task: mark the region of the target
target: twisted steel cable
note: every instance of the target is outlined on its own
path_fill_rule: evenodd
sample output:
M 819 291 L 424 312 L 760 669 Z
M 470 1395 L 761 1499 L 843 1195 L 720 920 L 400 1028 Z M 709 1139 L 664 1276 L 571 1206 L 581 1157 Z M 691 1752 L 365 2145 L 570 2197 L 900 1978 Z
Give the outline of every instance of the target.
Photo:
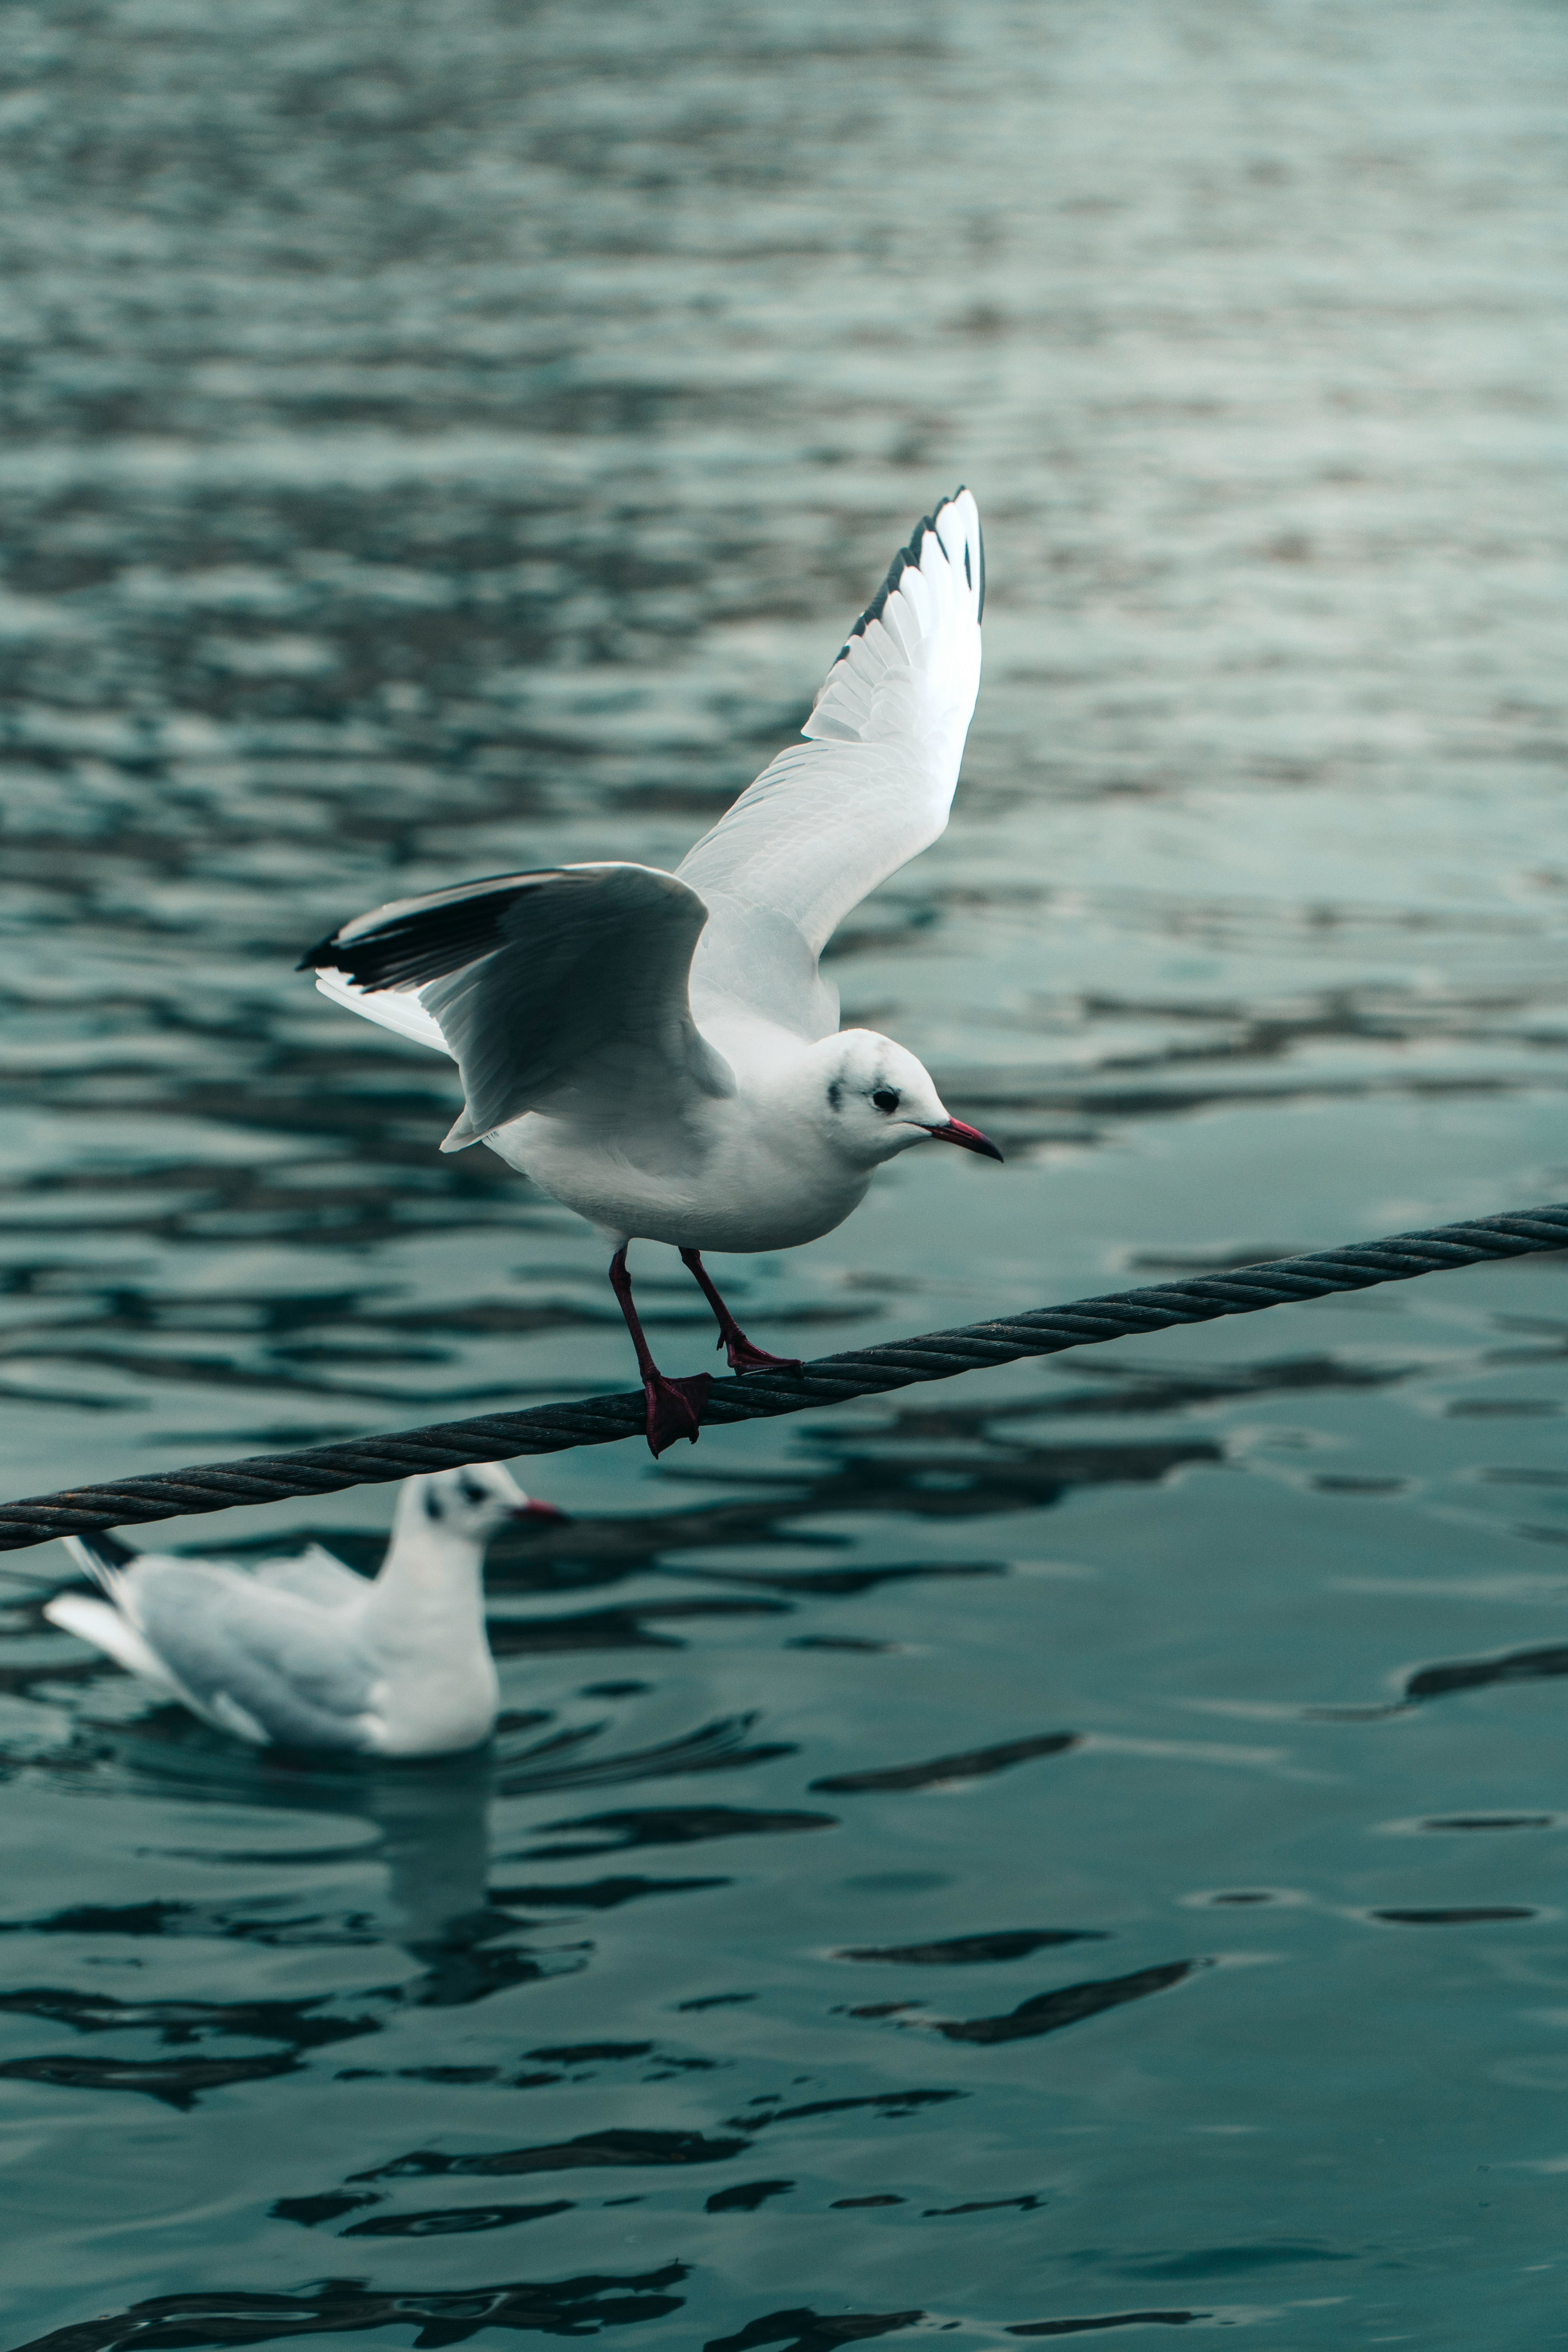
M 1089 1298 L 813 1360 L 799 1372 L 757 1373 L 716 1382 L 701 1414 L 704 1427 L 789 1414 L 1017 1360 L 1363 1288 L 1496 1259 L 1568 1247 L 1567 1203 L 1545 1206 Z M 173 1471 L 143 1475 L 0 1505 L 0 1550 L 26 1549 L 60 1536 L 333 1491 L 470 1463 L 551 1453 L 644 1434 L 645 1403 L 641 1392 L 625 1392 Z

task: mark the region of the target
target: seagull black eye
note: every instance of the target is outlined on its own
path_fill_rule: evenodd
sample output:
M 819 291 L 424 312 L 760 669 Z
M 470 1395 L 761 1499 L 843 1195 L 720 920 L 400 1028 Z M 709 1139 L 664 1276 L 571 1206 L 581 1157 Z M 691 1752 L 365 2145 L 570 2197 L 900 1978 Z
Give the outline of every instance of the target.
M 476 1505 L 485 1500 L 485 1489 L 479 1482 L 472 1480 L 463 1480 L 460 1490 L 463 1500 L 471 1505 Z
M 872 1092 L 871 1099 L 875 1107 L 883 1113 L 889 1114 L 899 1109 L 900 1098 L 899 1092 L 891 1088 L 880 1087 Z

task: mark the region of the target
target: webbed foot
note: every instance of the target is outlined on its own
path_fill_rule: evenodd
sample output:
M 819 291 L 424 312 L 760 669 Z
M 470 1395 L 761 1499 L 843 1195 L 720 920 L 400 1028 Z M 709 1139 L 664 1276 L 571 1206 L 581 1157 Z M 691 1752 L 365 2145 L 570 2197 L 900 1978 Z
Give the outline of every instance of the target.
M 732 1332 L 722 1332 L 717 1344 L 725 1347 L 729 1367 L 739 1375 L 755 1371 L 778 1370 L 800 1373 L 804 1368 L 802 1360 L 781 1358 L 757 1347 L 736 1327 Z
M 673 1381 L 656 1372 L 645 1378 L 644 1384 L 647 1405 L 647 1433 L 649 1448 L 655 1457 L 682 1437 L 697 1443 L 702 1410 L 712 1384 L 710 1376 L 705 1374 Z

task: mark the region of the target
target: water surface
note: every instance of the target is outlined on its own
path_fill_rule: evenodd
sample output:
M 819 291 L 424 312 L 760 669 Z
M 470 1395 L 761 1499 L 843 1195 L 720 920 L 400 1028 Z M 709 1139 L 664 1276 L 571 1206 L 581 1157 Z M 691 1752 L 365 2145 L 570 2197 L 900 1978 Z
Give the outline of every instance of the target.
M 91 0 L 5 12 L 4 399 L 5 1476 L 9 1493 L 626 1384 L 627 1349 L 592 1235 L 482 1153 L 437 1155 L 457 1100 L 445 1066 L 328 1008 L 289 968 L 331 922 L 384 898 L 514 866 L 611 855 L 672 863 L 782 743 L 911 520 L 966 478 L 988 527 L 986 673 L 952 830 L 849 925 L 834 959 L 847 1015 L 899 1034 L 1008 1159 L 907 1158 L 847 1226 L 807 1251 L 718 1267 L 763 1345 L 816 1353 L 1108 1286 L 1568 1194 L 1563 751 L 1564 18 L 1552 7 L 1207 0 L 820 5 Z M 78 2352 L 362 2338 L 391 2347 L 609 2334 L 658 2352 L 1248 2329 L 1270 2347 L 1567 2341 L 1559 2281 L 1568 1994 L 1563 1885 L 1568 1287 L 1541 1259 L 1009 1370 L 878 1404 L 719 1433 L 655 1467 L 629 1444 L 533 1466 L 574 1526 L 491 1559 L 506 1716 L 493 1754 L 395 1770 L 241 1753 L 141 1693 L 37 1615 L 65 1556 L 13 1555 L 0 1661 L 7 2344 Z M 192 1545 L 314 1531 L 372 1567 L 392 1498 L 372 1490 L 178 1528 Z M 711 1325 L 670 1253 L 644 1249 L 639 1288 L 668 1369 L 708 1364 Z

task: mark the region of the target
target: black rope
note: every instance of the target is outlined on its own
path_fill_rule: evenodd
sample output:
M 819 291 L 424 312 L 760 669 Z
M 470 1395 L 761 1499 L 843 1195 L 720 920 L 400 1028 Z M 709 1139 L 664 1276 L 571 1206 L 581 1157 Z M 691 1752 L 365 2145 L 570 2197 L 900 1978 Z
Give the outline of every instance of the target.
M 704 1428 L 783 1415 L 1029 1357 L 1354 1290 L 1489 1260 L 1568 1247 L 1568 1204 L 1555 1204 L 1100 1297 L 813 1360 L 800 1372 L 759 1373 L 715 1382 L 701 1414 Z M 0 1550 L 26 1549 L 59 1536 L 330 1492 L 470 1463 L 546 1454 L 644 1434 L 645 1402 L 635 1391 L 498 1414 L 90 1486 L 0 1506 Z

